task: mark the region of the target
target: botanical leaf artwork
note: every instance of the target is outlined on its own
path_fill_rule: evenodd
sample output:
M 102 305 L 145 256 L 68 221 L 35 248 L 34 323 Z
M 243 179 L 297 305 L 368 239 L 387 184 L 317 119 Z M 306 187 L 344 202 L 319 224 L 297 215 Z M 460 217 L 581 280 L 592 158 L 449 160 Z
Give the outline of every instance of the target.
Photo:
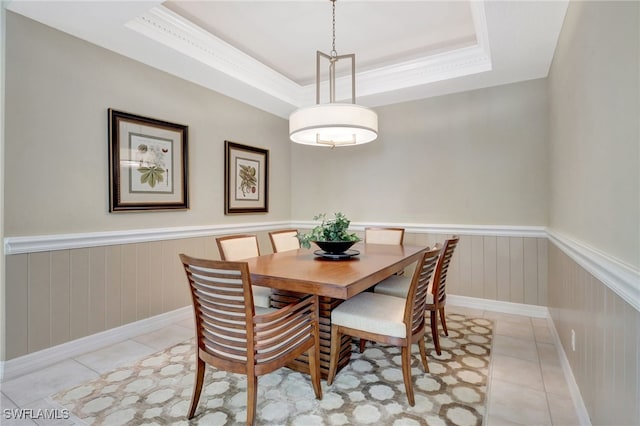
M 257 175 L 256 168 L 252 166 L 246 165 L 239 165 L 240 168 L 239 173 L 240 183 L 239 187 L 242 192 L 242 195 L 246 197 L 249 194 L 255 194 L 257 190 Z
M 165 157 L 168 151 L 168 148 L 161 148 L 156 145 L 150 145 L 141 143 L 137 147 L 137 151 L 136 155 L 139 165 L 137 170 L 140 174 L 140 183 L 144 185 L 148 185 L 152 188 L 166 181 L 165 176 L 165 172 L 168 176 L 169 170 L 165 164 Z

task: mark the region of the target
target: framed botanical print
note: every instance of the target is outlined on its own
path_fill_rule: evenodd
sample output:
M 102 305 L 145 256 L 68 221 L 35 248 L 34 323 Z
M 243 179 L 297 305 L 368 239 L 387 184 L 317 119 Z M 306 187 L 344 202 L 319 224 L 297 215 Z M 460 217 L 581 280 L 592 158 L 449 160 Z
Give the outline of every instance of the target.
M 109 129 L 110 212 L 169 210 L 188 209 L 188 126 L 109 109 L 108 113 Z
M 269 165 L 268 150 L 249 146 L 225 140 L 225 214 L 248 213 L 263 213 L 268 212 L 268 187 Z

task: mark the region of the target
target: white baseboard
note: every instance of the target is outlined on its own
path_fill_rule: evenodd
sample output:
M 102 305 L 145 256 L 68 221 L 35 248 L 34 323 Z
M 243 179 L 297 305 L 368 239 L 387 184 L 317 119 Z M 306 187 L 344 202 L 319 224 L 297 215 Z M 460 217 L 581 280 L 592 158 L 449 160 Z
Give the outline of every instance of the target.
M 564 376 L 569 388 L 570 394 L 574 404 L 579 421 L 579 424 L 583 426 L 591 426 L 590 418 L 587 410 L 581 395 L 580 390 L 563 347 L 558 333 L 555 327 L 555 325 L 551 316 L 549 316 L 546 320 L 551 331 L 552 337 L 559 356 Z
M 477 309 L 534 317 L 539 318 L 549 318 L 549 313 L 548 308 L 545 306 L 532 305 L 500 301 L 463 296 L 448 294 L 447 297 L 447 303 L 458 306 Z
M 28 373 L 47 367 L 61 361 L 117 343 L 164 327 L 176 322 L 192 318 L 193 312 L 191 304 L 182 308 L 124 325 L 65 343 L 0 363 L 0 382 L 4 382 Z

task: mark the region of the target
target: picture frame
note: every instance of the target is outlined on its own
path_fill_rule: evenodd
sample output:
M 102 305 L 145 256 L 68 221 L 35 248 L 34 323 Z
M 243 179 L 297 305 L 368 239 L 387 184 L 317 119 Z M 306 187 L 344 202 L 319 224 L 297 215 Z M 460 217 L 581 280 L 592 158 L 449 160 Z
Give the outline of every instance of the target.
M 188 126 L 141 116 L 108 108 L 109 152 L 109 191 L 110 197 L 109 212 L 115 212 L 185 210 L 189 208 L 188 180 Z
M 225 214 L 262 213 L 268 212 L 269 154 L 268 150 L 245 145 L 225 140 Z

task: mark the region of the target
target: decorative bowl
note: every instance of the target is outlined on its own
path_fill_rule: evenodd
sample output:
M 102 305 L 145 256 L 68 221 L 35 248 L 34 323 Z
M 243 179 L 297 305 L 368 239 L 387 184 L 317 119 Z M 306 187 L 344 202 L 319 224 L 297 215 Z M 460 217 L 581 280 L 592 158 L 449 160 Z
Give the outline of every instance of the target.
M 319 248 L 325 252 L 333 254 L 338 254 L 343 253 L 349 249 L 353 245 L 357 242 L 355 241 L 313 241 Z

